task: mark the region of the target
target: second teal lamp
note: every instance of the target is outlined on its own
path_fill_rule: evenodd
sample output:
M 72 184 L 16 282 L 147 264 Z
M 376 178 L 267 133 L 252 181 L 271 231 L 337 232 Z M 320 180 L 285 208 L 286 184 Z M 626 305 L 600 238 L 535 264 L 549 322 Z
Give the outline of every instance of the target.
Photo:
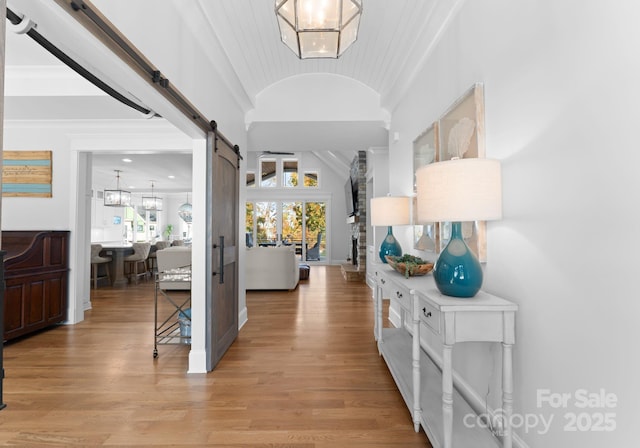
M 392 226 L 397 225 L 406 225 L 410 224 L 410 197 L 399 197 L 387 196 L 383 197 L 372 198 L 370 202 L 370 217 L 372 226 L 388 226 L 387 234 L 380 247 L 379 256 L 383 263 L 387 263 L 385 255 L 396 256 L 402 256 L 402 249 L 399 243 L 394 236 L 392 230 Z

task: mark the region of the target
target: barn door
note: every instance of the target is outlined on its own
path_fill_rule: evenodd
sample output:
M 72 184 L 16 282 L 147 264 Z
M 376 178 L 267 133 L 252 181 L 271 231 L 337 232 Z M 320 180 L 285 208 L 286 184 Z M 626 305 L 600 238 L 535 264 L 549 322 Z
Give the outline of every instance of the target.
M 214 131 L 208 134 L 207 143 L 210 165 L 209 169 L 210 195 L 209 234 L 207 240 L 211 247 L 210 295 L 207 299 L 207 371 L 213 370 L 238 335 L 238 250 L 239 156 L 237 147 L 231 147 L 227 140 L 218 135 L 214 127 Z

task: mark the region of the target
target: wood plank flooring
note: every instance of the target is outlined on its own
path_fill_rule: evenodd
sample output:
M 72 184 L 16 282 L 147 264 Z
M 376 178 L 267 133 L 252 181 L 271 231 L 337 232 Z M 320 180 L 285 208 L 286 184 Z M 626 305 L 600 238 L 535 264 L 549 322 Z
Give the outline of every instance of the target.
M 186 374 L 189 345 L 160 345 L 158 358 L 153 360 L 153 281 L 117 288 L 92 289 L 92 310 L 86 313 L 86 321 L 73 326 L 60 326 L 5 346 L 4 410 L 0 411 L 0 444 L 19 446 L 126 446 L 137 447 L 178 446 L 303 448 L 430 447 L 423 430 L 416 434 L 408 411 L 382 359 L 378 355 L 373 336 L 373 313 L 370 289 L 363 283 L 344 282 L 339 267 L 312 266 L 310 279 L 301 282 L 296 291 L 247 293 L 249 320 L 215 371 L 208 374 Z

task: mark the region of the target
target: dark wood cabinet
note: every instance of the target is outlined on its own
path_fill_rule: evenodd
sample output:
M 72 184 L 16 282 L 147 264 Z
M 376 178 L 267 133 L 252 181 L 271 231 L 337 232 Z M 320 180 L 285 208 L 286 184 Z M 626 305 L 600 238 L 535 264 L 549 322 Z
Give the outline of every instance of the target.
M 4 340 L 7 341 L 62 322 L 66 320 L 68 295 L 68 251 L 69 231 L 2 231 L 2 249 L 6 252 L 4 266 L 5 286 L 4 307 Z

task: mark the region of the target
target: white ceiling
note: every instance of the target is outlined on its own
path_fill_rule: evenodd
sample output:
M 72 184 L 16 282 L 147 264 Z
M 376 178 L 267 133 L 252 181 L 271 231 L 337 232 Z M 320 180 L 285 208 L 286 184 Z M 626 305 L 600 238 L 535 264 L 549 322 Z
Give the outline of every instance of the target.
M 273 0 L 240 1 L 236 0 L 162 0 L 163 4 L 182 12 L 176 15 L 176 20 L 184 20 L 187 27 L 190 14 L 200 14 L 210 26 L 209 32 L 197 34 L 216 40 L 216 46 L 223 48 L 229 66 L 223 70 L 235 79 L 228 85 L 241 87 L 233 95 L 248 99 L 244 107 L 255 105 L 257 95 L 272 84 L 297 75 L 312 73 L 330 73 L 354 79 L 368 86 L 381 96 L 381 106 L 391 111 L 404 93 L 404 88 L 419 69 L 427 52 L 440 33 L 449 16 L 461 0 L 363 0 L 363 12 L 357 41 L 338 59 L 300 60 L 280 41 Z M 100 92 L 73 72 L 47 84 L 50 89 L 59 90 L 40 95 L 36 91 L 25 95 L 11 95 L 12 81 L 24 78 L 25 69 L 37 73 L 52 70 L 66 70 L 59 61 L 26 36 L 14 34 L 8 24 L 6 58 L 7 71 L 5 119 L 92 119 L 140 119 L 141 115 Z M 328 121 L 320 123 L 278 123 L 262 122 L 253 124 L 249 136 L 249 146 L 257 150 L 299 151 L 298 141 L 315 142 L 307 149 L 328 163 L 352 160 L 355 148 L 388 145 L 388 130 L 365 123 Z M 123 169 L 123 182 L 142 188 L 155 179 L 158 191 L 188 191 L 190 187 L 191 156 L 187 153 L 164 156 L 145 154 L 129 155 L 135 162 L 123 165 L 121 154 L 96 154 L 94 158 L 94 177 L 102 183 L 115 179 L 113 169 Z M 136 0 L 148 4 L 148 16 L 139 26 L 148 26 L 153 33 L 153 10 L 159 7 L 157 0 Z M 131 0 L 95 0 L 95 4 L 107 7 L 117 1 L 125 5 Z M 176 175 L 176 179 L 168 183 L 170 174 Z M 188 183 L 180 183 L 188 176 Z
M 93 170 L 94 186 L 99 189 L 111 189 L 116 187 L 116 170 L 120 170 L 120 187 L 135 193 L 142 193 L 146 194 L 151 191 L 151 183 L 154 182 L 154 191 L 161 193 L 179 193 L 191 191 L 192 171 L 192 154 L 178 153 L 146 154 L 136 153 L 103 153 L 93 154 Z M 127 163 L 122 159 L 132 160 Z
M 318 59 L 300 60 L 279 40 L 279 30 L 274 11 L 274 0 L 245 1 L 231 0 L 197 0 L 199 5 L 226 53 L 241 84 L 252 101 L 259 92 L 272 84 L 293 76 L 311 73 L 330 73 L 352 78 L 365 84 L 384 97 L 388 95 L 407 71 L 414 71 L 420 61 L 411 59 L 416 46 L 423 45 L 422 37 L 428 32 L 437 2 L 456 3 L 450 0 L 363 0 L 363 10 L 357 41 L 338 59 Z

